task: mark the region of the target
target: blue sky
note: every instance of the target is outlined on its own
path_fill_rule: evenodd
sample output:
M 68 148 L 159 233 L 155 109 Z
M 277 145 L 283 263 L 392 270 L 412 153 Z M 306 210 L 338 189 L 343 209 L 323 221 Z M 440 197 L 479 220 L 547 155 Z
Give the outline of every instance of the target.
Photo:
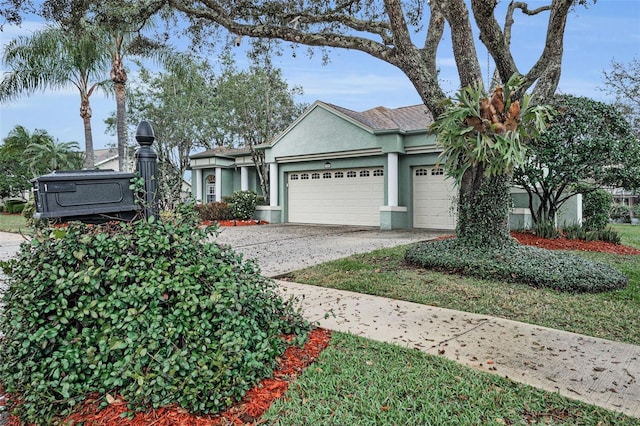
M 635 58 L 640 59 L 640 0 L 600 0 L 587 8 L 580 7 L 570 14 L 565 35 L 565 50 L 559 92 L 589 97 L 608 102 L 613 98 L 603 91 L 603 71 L 609 70 L 612 59 L 626 64 Z M 275 64 L 283 70 L 283 75 L 290 85 L 301 85 L 305 94 L 296 100 L 309 103 L 320 100 L 359 111 L 379 106 L 397 107 L 421 103 L 417 93 L 403 73 L 393 66 L 356 51 L 332 50 L 330 64 L 322 65 L 320 55 L 308 59 L 302 46 L 294 59 L 289 53 L 275 59 Z M 31 131 L 37 128 L 46 130 L 60 141 L 78 141 L 84 147 L 83 125 L 79 113 L 79 97 L 74 88 L 63 91 L 40 93 L 14 101 L 0 104 L 0 138 L 4 138 L 17 125 L 22 125 Z M 512 45 L 517 64 L 521 72 L 526 72 L 538 57 L 543 47 L 548 14 L 532 18 L 516 13 Z M 104 120 L 115 110 L 115 100 L 95 93 L 92 97 L 94 147 L 101 148 L 115 143 L 115 136 L 105 134 Z M 456 70 L 446 33 L 438 53 L 438 64 L 444 89 L 453 94 L 458 86 Z M 41 22 L 26 20 L 20 28 L 7 26 L 0 33 L 1 46 L 19 34 L 27 34 L 41 27 Z M 479 50 L 478 54 L 486 80 L 487 71 L 493 72 L 493 67 L 487 63 L 486 51 Z M 498 20 L 502 22 L 507 1 L 500 0 Z M 539 7 L 549 1 L 529 1 L 530 7 Z M 237 60 L 241 65 L 245 58 L 239 48 Z

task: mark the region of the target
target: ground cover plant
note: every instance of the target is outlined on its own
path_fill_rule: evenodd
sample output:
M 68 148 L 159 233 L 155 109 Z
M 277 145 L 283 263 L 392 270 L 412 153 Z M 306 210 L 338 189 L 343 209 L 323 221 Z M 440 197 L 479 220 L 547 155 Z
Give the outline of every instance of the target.
M 476 247 L 462 244 L 455 238 L 431 241 L 414 245 L 408 248 L 405 254 L 405 261 L 428 269 L 488 279 L 496 279 L 567 292 L 597 292 L 617 289 L 625 287 L 629 281 L 626 276 L 613 267 L 566 253 L 561 253 L 540 248 L 521 245 L 515 242 L 501 247 Z
M 570 253 L 615 267 L 627 276 L 629 283 L 626 288 L 598 293 L 569 293 L 547 288 L 542 289 L 501 280 L 466 277 L 418 268 L 404 262 L 405 247 L 395 247 L 358 255 L 293 272 L 286 278 L 297 282 L 381 296 L 487 315 L 491 315 L 607 339 L 640 345 L 640 254 L 624 255 L 576 251 Z M 640 227 L 629 225 L 615 225 L 614 228 L 622 234 L 622 243 L 640 248 Z M 542 247 L 556 240 L 530 239 L 529 243 Z M 576 241 L 583 248 L 586 243 L 598 248 L 611 246 L 605 243 Z M 562 248 L 567 251 L 570 241 L 565 241 Z
M 2 265 L 9 284 L 3 295 L 0 325 L 2 362 L 0 366 L 0 382 L 17 405 L 9 407 L 24 421 L 45 424 L 68 413 L 91 393 L 122 395 L 132 412 L 175 404 L 192 413 L 215 413 L 229 406 L 261 379 L 269 375 L 287 345 L 282 336 L 292 334 L 303 340 L 310 327 L 288 301 L 284 301 L 274 290 L 276 284 L 260 275 L 258 267 L 229 248 L 208 242 L 212 229 L 198 227 L 197 214 L 186 208 L 177 212 L 174 219 L 166 222 L 144 221 L 93 226 L 73 224 L 66 229 L 41 229 L 28 243 L 24 243 L 16 257 Z
M 317 363 L 306 370 L 290 387 L 284 398 L 275 401 L 261 420 L 266 424 L 276 426 L 319 425 L 443 425 L 453 424 L 470 425 L 525 425 L 530 424 L 569 425 L 637 425 L 638 420 L 594 406 L 570 400 L 559 395 L 532 388 L 495 375 L 471 369 L 444 358 L 428 355 L 414 349 L 380 343 L 346 334 L 333 332 L 330 346 L 321 353 Z

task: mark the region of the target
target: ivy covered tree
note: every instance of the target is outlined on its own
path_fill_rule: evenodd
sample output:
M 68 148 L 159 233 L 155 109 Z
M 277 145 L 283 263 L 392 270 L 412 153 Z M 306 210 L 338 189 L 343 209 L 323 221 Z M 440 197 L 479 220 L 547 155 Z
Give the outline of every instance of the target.
M 546 131 L 528 143 L 528 160 L 514 172 L 514 183 L 527 191 L 529 198 L 529 207 L 534 223 L 550 221 L 555 224 L 556 215 L 560 207 L 572 196 L 594 190 L 599 186 L 608 186 L 630 188 L 640 188 L 640 144 L 631 126 L 616 107 L 584 97 L 562 95 L 554 98 L 553 105 L 557 112 Z
M 458 241 L 465 245 L 476 247 L 482 246 L 498 248 L 511 241 L 508 220 L 511 207 L 511 197 L 509 189 L 514 169 L 522 166 L 526 159 L 526 140 L 544 130 L 551 111 L 547 107 L 533 107 L 528 96 L 523 96 L 522 103 L 514 97 L 521 79 L 515 74 L 504 87 L 497 87 L 489 98 L 477 87 L 468 87 L 460 91 L 453 100 L 448 102 L 447 110 L 434 122 L 431 128 L 437 134 L 438 142 L 442 145 L 447 173 L 460 187 L 472 189 L 460 193 L 458 204 L 458 222 L 456 230 Z

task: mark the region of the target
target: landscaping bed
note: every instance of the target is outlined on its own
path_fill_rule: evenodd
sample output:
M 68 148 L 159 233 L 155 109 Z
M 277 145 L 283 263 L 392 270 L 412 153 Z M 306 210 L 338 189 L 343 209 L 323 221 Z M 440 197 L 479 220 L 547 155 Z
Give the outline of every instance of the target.
M 560 237 L 552 239 L 547 239 L 541 238 L 530 232 L 512 232 L 511 235 L 522 244 L 548 249 L 553 250 L 572 250 L 598 252 L 627 255 L 640 255 L 640 250 L 638 249 L 619 244 L 614 244 L 609 242 L 597 241 L 589 241 L 573 239 L 569 239 L 565 237 Z
M 317 328 L 310 332 L 305 347 L 289 346 L 281 357 L 272 377 L 263 380 L 246 394 L 245 398 L 222 413 L 209 416 L 196 416 L 177 406 L 170 406 L 137 414 L 132 418 L 127 417 L 127 403 L 116 395 L 96 395 L 78 406 L 76 412 L 64 419 L 62 424 L 77 424 L 111 426 L 145 426 L 151 424 L 158 426 L 215 426 L 252 423 L 258 419 L 274 400 L 284 395 L 289 385 L 306 367 L 317 359 L 321 351 L 328 346 L 331 334 L 329 330 Z M 20 426 L 21 424 L 16 417 L 9 417 L 6 426 Z M 99 409 L 105 400 L 109 404 L 105 408 Z

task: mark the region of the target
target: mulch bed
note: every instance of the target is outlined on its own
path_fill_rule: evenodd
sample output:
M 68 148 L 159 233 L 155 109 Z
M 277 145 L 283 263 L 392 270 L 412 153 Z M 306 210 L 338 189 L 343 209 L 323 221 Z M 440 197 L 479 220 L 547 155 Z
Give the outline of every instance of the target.
M 222 220 L 220 221 L 204 221 L 203 224 L 210 226 L 216 223 L 223 227 L 238 226 L 245 226 L 264 225 L 270 222 L 255 220 Z
M 511 235 L 522 244 L 529 245 L 552 250 L 567 250 L 590 251 L 624 255 L 640 255 L 640 250 L 623 245 L 600 241 L 589 241 L 568 239 L 564 237 L 560 237 L 552 239 L 545 239 L 528 232 L 512 232 Z
M 66 425 L 81 424 L 88 426 L 215 426 L 243 425 L 260 423 L 259 419 L 275 399 L 282 397 L 288 388 L 290 382 L 294 380 L 305 368 L 316 360 L 321 352 L 328 346 L 332 331 L 316 328 L 309 333 L 309 339 L 303 348 L 296 346 L 289 346 L 279 360 L 272 378 L 266 378 L 247 393 L 243 400 L 231 407 L 223 413 L 213 416 L 196 416 L 177 406 L 170 406 L 135 414 L 134 419 L 122 418 L 122 414 L 127 412 L 126 402 L 117 396 L 107 395 L 107 399 L 110 403 L 106 408 L 99 410 L 100 401 L 105 398 L 100 395 L 94 395 L 86 401 L 71 415 L 61 422 Z M 17 418 L 11 416 L 5 426 L 20 426 L 21 424 Z

